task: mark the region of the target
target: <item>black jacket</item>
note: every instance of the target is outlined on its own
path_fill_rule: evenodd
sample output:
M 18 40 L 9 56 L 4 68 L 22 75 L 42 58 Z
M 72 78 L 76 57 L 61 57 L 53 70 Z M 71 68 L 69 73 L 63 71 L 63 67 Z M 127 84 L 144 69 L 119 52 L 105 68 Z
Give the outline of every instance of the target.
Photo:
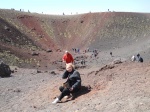
M 72 72 L 68 72 L 67 69 L 62 76 L 63 80 L 64 79 L 68 78 L 67 82 L 69 83 L 70 87 L 73 87 L 73 89 L 80 89 L 81 87 L 81 80 L 80 73 L 77 71 L 73 69 Z
M 143 58 L 142 57 L 138 57 L 138 62 L 143 62 Z

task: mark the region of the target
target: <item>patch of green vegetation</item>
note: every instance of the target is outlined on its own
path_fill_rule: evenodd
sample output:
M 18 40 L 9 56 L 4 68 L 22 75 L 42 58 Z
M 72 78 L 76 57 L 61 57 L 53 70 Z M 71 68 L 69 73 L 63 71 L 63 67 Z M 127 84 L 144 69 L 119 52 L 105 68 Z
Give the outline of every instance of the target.
M 46 30 L 46 32 L 49 36 L 50 37 L 53 39 L 54 35 L 54 29 L 53 31 L 52 27 L 49 27 L 51 26 L 47 24 L 49 23 L 45 22 L 41 24 L 44 24 L 42 25 L 44 29 L 45 32 Z
M 14 55 L 9 52 L 11 51 L 2 51 L 4 52 L 0 52 L 0 59 L 4 61 L 6 63 L 12 66 L 15 65 L 15 66 L 18 65 L 23 62 L 23 60 Z
M 41 49 L 40 48 L 33 44 L 33 43 L 23 32 L 23 31 L 25 32 L 26 30 L 23 26 L 18 23 L 20 22 L 16 22 L 14 21 L 10 18 L 4 18 L 3 20 L 7 22 L 8 23 L 9 23 L 8 27 L 10 28 L 10 32 L 7 33 L 12 33 L 11 36 L 11 38 L 9 34 L 8 35 L 4 33 L 1 37 L 0 40 L 0 41 L 9 45 L 10 45 L 21 48 L 27 49 L 31 49 L 31 48 L 39 50 L 37 49 Z M 18 34 L 18 35 L 15 34 L 19 33 Z
M 17 67 L 23 66 L 23 67 L 35 65 L 39 66 L 39 61 L 37 61 L 37 60 L 33 58 L 27 59 L 22 59 L 16 56 L 9 51 L 2 51 L 4 52 L 0 52 L 0 59 L 10 66 L 19 66 Z
M 104 37 L 110 37 L 108 38 L 115 37 L 119 37 L 117 38 L 125 36 L 128 37 L 140 37 L 144 35 L 150 31 L 150 20 L 143 15 L 144 16 L 136 14 L 139 16 L 127 15 L 125 15 L 115 16 L 111 18 L 108 18 L 108 21 L 104 24 L 104 28 L 103 29 L 99 29 L 98 35 L 99 34 L 100 34 Z

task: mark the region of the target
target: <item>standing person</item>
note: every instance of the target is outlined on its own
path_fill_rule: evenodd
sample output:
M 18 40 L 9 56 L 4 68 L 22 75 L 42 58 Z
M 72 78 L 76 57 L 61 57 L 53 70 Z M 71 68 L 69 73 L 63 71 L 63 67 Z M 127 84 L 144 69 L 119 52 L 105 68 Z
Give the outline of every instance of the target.
M 62 86 L 58 89 L 62 92 L 61 93 L 58 98 L 57 98 L 51 103 L 55 104 L 59 102 L 63 97 L 67 96 L 69 97 L 71 93 L 74 93 L 80 91 L 81 87 L 81 80 L 80 73 L 74 69 L 74 67 L 72 63 L 68 63 L 67 65 L 66 63 L 66 70 L 62 76 L 63 79 L 66 79 L 67 77 L 67 80 L 64 84 L 64 86 Z
M 98 53 L 97 49 L 96 51 L 95 49 L 93 52 L 95 59 L 97 57 Z
M 111 58 L 112 56 L 112 52 L 110 52 Z
M 65 51 L 65 54 L 64 54 L 62 59 L 64 63 L 65 61 L 66 65 L 68 63 L 73 63 L 74 61 L 73 56 L 67 51 Z
M 85 60 L 83 59 L 82 58 L 81 63 L 82 66 L 85 65 Z

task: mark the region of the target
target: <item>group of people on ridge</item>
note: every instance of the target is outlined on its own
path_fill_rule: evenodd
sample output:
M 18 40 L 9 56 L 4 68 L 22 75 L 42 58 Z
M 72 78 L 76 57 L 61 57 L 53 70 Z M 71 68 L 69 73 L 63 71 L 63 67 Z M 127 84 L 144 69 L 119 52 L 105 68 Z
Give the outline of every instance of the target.
M 131 58 L 131 61 L 143 62 L 143 58 L 141 57 L 139 53 L 138 52 L 137 57 L 133 55 Z

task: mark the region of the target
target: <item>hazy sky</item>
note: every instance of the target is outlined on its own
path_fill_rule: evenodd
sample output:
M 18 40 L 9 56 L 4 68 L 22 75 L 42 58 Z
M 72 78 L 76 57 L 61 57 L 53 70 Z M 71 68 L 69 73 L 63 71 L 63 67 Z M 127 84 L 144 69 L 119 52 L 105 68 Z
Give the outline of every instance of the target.
M 17 10 L 24 9 L 24 11 L 27 11 L 40 13 L 42 12 L 48 14 L 62 14 L 63 12 L 66 14 L 86 13 L 91 12 L 101 12 L 108 11 L 108 8 L 110 11 L 114 11 L 133 12 L 150 12 L 150 0 L 0 0 L 0 8 L 3 9 L 9 9 L 13 8 Z

